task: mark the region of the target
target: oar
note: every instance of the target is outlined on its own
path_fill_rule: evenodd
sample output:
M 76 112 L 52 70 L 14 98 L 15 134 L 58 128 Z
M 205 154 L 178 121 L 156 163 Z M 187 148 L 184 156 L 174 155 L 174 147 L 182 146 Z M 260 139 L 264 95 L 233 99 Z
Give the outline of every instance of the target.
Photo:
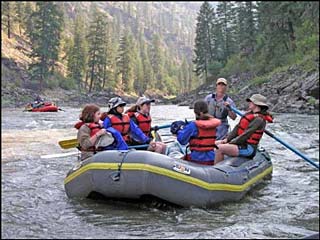
M 77 147 L 78 143 L 77 139 L 69 139 L 67 140 L 63 140 L 58 142 L 58 144 L 59 144 L 61 148 L 66 149 L 74 148 Z M 160 129 L 167 128 L 171 126 L 171 124 L 167 124 L 167 125 L 158 126 L 157 129 L 157 130 Z
M 39 158 L 44 159 L 56 158 L 70 156 L 75 155 L 80 153 L 78 152 L 71 152 L 67 153 L 54 154 L 48 155 L 44 155 Z
M 44 159 L 56 158 L 69 156 L 76 155 L 80 153 L 78 150 L 77 152 L 73 152 L 65 153 L 56 154 L 44 155 L 39 158 Z M 149 146 L 149 144 L 142 144 L 144 145 L 140 145 L 128 146 L 128 149 L 134 149 L 132 148 L 136 149 L 145 148 Z M 165 141 L 164 143 L 174 142 L 171 140 L 169 141 Z
M 60 108 L 58 108 L 58 110 L 62 111 L 66 111 Z
M 264 130 L 265 133 L 271 137 L 279 142 L 290 150 L 292 151 L 314 166 L 319 169 L 319 164 L 318 164 L 310 159 L 304 155 L 299 151 L 293 147 L 286 143 L 282 140 L 277 137 L 267 130 Z M 238 114 L 238 115 L 243 116 L 243 115 L 239 110 L 234 107 L 230 106 L 231 110 Z
M 67 140 L 63 140 L 58 142 L 61 148 L 66 149 L 74 148 L 78 146 L 78 142 L 77 139 L 69 139 Z

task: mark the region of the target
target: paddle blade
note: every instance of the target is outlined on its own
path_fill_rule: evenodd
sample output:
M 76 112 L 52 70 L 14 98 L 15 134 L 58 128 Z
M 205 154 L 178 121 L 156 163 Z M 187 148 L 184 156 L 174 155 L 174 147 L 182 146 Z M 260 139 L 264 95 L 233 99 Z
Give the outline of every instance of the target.
M 79 152 L 72 152 L 68 153 L 62 153 L 58 154 L 44 155 L 39 158 L 44 159 L 58 158 L 62 157 L 71 156 L 79 154 Z
M 66 149 L 74 148 L 78 146 L 78 143 L 77 139 L 68 139 L 70 140 L 65 140 L 59 141 L 59 144 L 61 148 Z

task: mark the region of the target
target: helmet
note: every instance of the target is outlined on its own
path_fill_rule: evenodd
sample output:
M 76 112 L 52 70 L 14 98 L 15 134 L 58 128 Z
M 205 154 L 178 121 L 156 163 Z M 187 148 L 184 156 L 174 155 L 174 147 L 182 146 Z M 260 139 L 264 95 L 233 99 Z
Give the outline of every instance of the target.
M 126 101 L 125 103 L 120 97 L 113 97 L 115 98 L 111 98 L 108 103 L 108 106 L 109 110 L 113 109 L 121 105 L 126 105 Z

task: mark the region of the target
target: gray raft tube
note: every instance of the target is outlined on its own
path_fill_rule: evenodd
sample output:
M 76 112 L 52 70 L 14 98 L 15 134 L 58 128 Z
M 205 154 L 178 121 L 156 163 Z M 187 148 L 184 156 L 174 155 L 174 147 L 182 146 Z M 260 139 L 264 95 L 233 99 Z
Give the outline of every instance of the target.
M 270 179 L 272 172 L 272 163 L 267 152 L 260 149 L 252 160 L 245 158 L 229 158 L 213 166 L 206 166 L 178 159 L 174 159 L 167 156 L 152 152 L 146 151 L 130 150 L 128 151 L 108 151 L 100 152 L 75 166 L 67 175 L 64 181 L 66 193 L 69 198 L 87 198 L 93 193 L 97 193 L 107 198 L 114 199 L 141 199 L 146 196 L 151 196 L 182 207 L 191 207 L 191 206 L 208 208 L 222 202 L 239 201 L 247 192 L 266 178 Z

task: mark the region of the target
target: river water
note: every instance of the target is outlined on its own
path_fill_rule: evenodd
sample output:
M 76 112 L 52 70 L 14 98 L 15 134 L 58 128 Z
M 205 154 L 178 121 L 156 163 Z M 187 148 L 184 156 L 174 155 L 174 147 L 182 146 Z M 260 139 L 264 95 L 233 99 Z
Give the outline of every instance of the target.
M 71 127 L 77 121 L 81 108 L 65 108 L 63 112 L 53 113 L 36 113 L 24 112 L 20 109 L 2 109 L 1 136 L 2 146 L 1 213 L 1 238 L 299 238 L 319 232 L 319 171 L 296 154 L 288 150 L 269 136 L 264 135 L 261 144 L 271 155 L 274 167 L 273 177 L 248 193 L 240 202 L 220 204 L 213 209 L 161 207 L 139 203 L 126 203 L 118 201 L 73 200 L 66 197 L 63 182 L 66 174 L 77 161 L 76 156 L 46 159 L 40 159 L 43 155 L 68 152 L 75 150 L 61 150 L 57 141 L 76 137 L 76 130 Z M 278 137 L 296 148 L 313 160 L 319 162 L 319 116 L 312 116 L 293 114 L 276 114 L 274 123 L 268 125 L 267 129 Z M 169 106 L 152 106 L 153 123 L 158 125 L 167 124 L 175 120 L 194 119 L 193 111 L 187 107 Z M 159 131 L 164 135 L 169 133 L 168 128 Z M 239 118 L 230 123 L 234 127 Z

